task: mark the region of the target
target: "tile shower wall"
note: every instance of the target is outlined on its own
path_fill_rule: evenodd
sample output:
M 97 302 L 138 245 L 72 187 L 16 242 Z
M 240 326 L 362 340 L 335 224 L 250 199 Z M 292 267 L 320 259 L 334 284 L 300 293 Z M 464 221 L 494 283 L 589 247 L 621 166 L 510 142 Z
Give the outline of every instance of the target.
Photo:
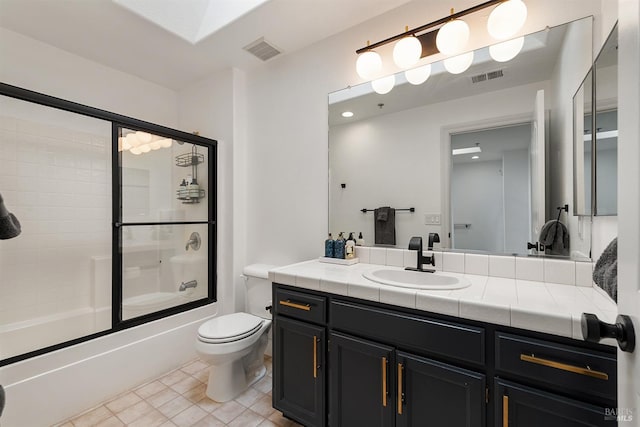
M 92 257 L 100 257 L 111 254 L 111 184 L 110 123 L 35 105 L 27 108 L 22 101 L 2 99 L 3 110 L 18 111 L 17 117 L 0 116 L 0 191 L 10 212 L 14 213 L 22 224 L 22 234 L 14 239 L 0 241 L 0 284 L 0 329 L 10 330 L 22 326 L 20 322 L 32 321 L 92 306 Z M 19 116 L 37 117 L 38 121 L 26 120 Z

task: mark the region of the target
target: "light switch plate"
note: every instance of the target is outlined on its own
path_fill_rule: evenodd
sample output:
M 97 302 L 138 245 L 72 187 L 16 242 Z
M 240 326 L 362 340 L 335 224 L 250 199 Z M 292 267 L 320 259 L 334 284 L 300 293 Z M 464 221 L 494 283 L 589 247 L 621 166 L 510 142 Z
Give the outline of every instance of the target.
M 425 214 L 424 221 L 425 225 L 440 225 L 441 223 L 441 215 L 439 214 Z

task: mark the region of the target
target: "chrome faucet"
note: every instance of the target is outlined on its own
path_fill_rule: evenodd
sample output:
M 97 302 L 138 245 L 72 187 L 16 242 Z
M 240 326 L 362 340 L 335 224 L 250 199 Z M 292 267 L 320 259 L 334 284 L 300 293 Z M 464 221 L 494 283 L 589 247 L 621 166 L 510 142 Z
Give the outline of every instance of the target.
M 193 288 L 197 287 L 197 282 L 196 280 L 192 280 L 187 282 L 182 282 L 179 288 L 179 291 L 184 291 L 189 288 Z
M 406 267 L 405 270 L 417 271 L 434 273 L 436 269 L 424 268 L 423 267 L 424 264 L 435 266 L 435 259 L 434 255 L 428 256 L 423 256 L 423 250 L 422 237 L 411 237 L 408 248 L 410 250 L 417 250 L 417 267 Z M 431 240 L 431 235 L 429 241 L 432 246 L 433 242 Z
M 190 247 L 194 250 L 198 250 L 200 248 L 201 244 L 201 239 L 199 233 L 195 232 L 192 232 L 186 244 L 185 249 L 187 251 L 188 251 Z

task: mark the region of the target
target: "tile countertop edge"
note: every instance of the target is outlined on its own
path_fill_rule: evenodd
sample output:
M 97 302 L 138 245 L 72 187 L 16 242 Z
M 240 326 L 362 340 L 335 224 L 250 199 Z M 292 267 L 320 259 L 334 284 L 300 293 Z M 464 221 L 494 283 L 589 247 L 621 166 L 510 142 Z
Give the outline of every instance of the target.
M 574 307 L 562 307 L 561 313 L 553 303 L 548 305 L 554 309 L 545 308 L 545 301 L 554 302 L 552 295 L 543 287 L 539 287 L 542 297 L 536 301 L 518 301 L 516 296 L 511 301 L 499 300 L 492 300 L 492 294 L 485 292 L 483 280 L 471 280 L 471 287 L 454 291 L 420 290 L 389 286 L 370 281 L 362 276 L 363 272 L 378 268 L 402 270 L 403 268 L 361 263 L 348 266 L 321 263 L 317 260 L 310 260 L 272 269 L 268 272 L 270 281 L 281 284 L 308 289 L 310 287 L 298 285 L 310 281 L 319 283 L 328 282 L 341 282 L 344 286 L 335 287 L 333 294 L 356 297 L 360 294 L 368 293 L 366 299 L 401 307 L 406 307 L 470 320 L 474 320 L 581 340 L 579 329 L 579 320 L 582 312 L 596 313 L 604 322 L 615 323 L 616 304 L 611 300 L 611 310 L 604 310 L 588 299 L 579 299 Z M 413 305 L 398 304 L 398 296 L 414 293 Z M 573 290 L 577 286 L 561 284 L 546 283 L 547 286 L 560 287 Z M 506 286 L 516 287 L 517 279 L 506 279 L 501 282 Z M 603 345 L 616 345 L 612 340 L 602 340 Z M 440 303 L 445 300 L 452 302 L 439 309 Z M 446 273 L 468 278 L 470 276 L 461 273 Z M 460 310 L 452 310 L 452 306 L 458 306 Z M 474 276 L 477 279 L 484 276 Z M 354 288 L 360 291 L 354 293 Z

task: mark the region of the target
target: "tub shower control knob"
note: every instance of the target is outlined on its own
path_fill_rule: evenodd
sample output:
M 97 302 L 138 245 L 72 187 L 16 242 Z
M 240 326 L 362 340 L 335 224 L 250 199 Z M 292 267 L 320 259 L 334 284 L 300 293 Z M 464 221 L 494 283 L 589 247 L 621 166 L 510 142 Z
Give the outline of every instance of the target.
M 633 324 L 631 318 L 625 315 L 618 315 L 615 324 L 606 323 L 600 320 L 595 314 L 587 313 L 583 313 L 581 320 L 581 327 L 584 340 L 597 343 L 603 338 L 615 338 L 618 342 L 619 347 L 623 351 L 633 353 L 635 346 L 635 334 Z

